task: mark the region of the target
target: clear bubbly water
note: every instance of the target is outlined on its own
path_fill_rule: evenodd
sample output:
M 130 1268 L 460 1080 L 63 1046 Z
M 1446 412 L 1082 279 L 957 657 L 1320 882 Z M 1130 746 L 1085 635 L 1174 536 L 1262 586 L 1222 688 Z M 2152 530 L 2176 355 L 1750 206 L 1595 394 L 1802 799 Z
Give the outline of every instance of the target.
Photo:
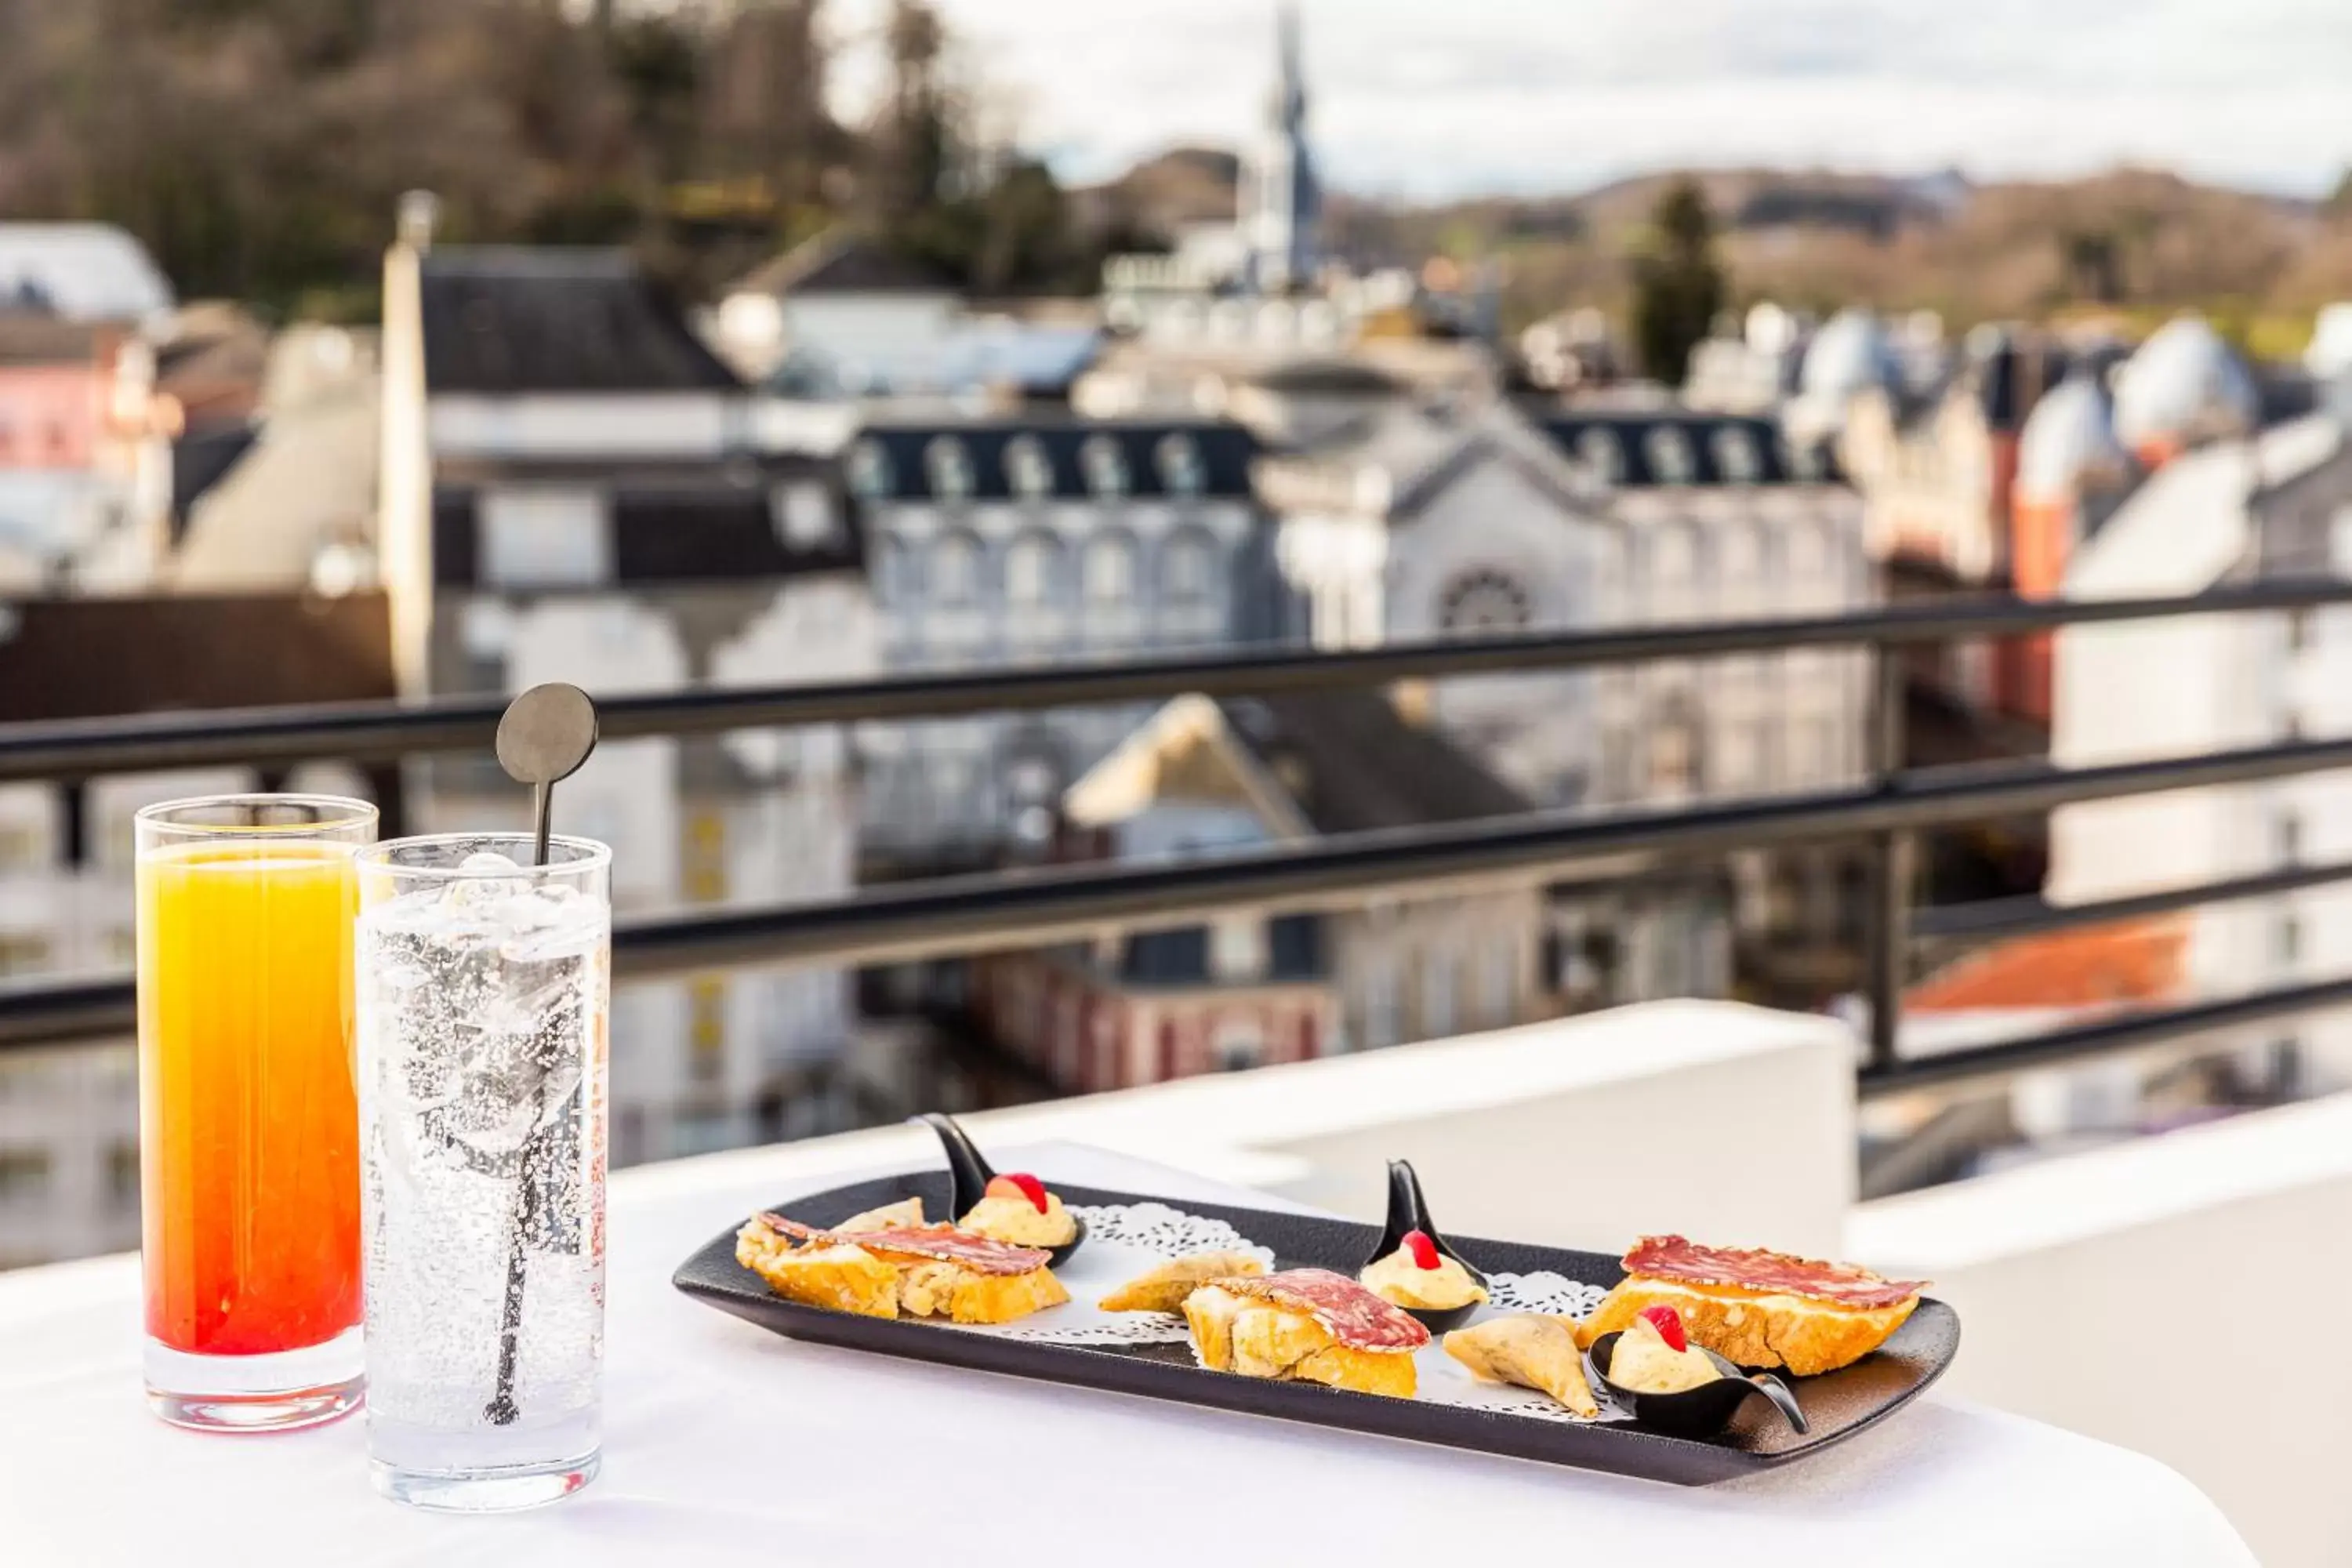
M 479 874 L 401 894 L 362 911 L 356 936 L 370 1447 L 380 1470 L 450 1478 L 540 1472 L 591 1460 L 597 1450 L 604 1310 L 606 1038 L 609 1005 L 609 905 L 563 885 L 534 885 L 501 856 L 475 855 L 462 868 Z M 520 1258 L 522 1285 L 509 1400 L 499 1398 L 509 1274 Z

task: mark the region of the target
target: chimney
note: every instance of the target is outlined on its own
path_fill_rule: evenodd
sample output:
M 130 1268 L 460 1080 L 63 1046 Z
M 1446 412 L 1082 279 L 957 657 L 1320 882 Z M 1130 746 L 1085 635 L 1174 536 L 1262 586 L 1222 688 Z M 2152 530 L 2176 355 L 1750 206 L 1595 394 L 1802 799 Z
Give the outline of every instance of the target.
M 395 227 L 397 241 L 420 254 L 430 250 L 440 216 L 441 205 L 436 195 L 429 191 L 419 189 L 404 192 L 398 201 Z

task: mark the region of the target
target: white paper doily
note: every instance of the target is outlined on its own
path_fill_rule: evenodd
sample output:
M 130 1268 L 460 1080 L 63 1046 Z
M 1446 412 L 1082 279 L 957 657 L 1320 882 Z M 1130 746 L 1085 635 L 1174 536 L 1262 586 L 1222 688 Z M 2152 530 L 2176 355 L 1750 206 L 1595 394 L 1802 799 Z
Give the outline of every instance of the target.
M 1087 1224 L 1087 1238 L 1066 1265 L 1055 1270 L 1073 1300 L 1011 1325 L 956 1325 L 965 1331 L 1055 1344 L 1102 1345 L 1185 1342 L 1190 1337 L 1181 1317 L 1138 1312 L 1104 1312 L 1095 1302 L 1161 1262 L 1183 1256 L 1212 1251 L 1245 1252 L 1273 1267 L 1274 1251 L 1248 1240 L 1225 1221 L 1189 1214 L 1160 1202 L 1097 1206 L 1073 1205 L 1071 1211 Z

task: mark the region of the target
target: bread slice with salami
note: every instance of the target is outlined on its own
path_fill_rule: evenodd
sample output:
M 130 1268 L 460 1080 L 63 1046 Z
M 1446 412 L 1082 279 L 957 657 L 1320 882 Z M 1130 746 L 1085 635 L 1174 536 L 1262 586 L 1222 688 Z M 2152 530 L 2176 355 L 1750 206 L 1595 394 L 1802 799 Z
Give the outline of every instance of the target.
M 887 1225 L 845 1231 L 819 1229 L 772 1213 L 750 1220 L 737 1235 L 737 1260 L 761 1277 L 777 1294 L 794 1302 L 876 1317 L 943 1317 L 959 1323 L 991 1324 L 1011 1321 L 1070 1300 L 1066 1289 L 1050 1271 L 1048 1252 L 997 1242 L 949 1226 Z
M 1199 1359 L 1207 1369 L 1261 1378 L 1315 1382 L 1358 1392 L 1412 1398 L 1418 1390 L 1413 1354 L 1431 1341 L 1423 1324 L 1354 1280 L 1328 1269 L 1303 1268 L 1250 1277 L 1229 1277 L 1202 1285 L 1185 1297 L 1182 1307 Z
M 1664 1304 L 1679 1311 L 1688 1340 L 1747 1369 L 1785 1369 L 1795 1375 L 1813 1375 L 1850 1364 L 1879 1348 L 1916 1308 L 1924 1281 L 1890 1280 L 1864 1268 L 1763 1250 L 1705 1247 L 1678 1236 L 1643 1237 L 1622 1259 L 1627 1275 L 1576 1329 L 1580 1344 L 1588 1349 L 1601 1335 L 1626 1329 L 1644 1308 Z

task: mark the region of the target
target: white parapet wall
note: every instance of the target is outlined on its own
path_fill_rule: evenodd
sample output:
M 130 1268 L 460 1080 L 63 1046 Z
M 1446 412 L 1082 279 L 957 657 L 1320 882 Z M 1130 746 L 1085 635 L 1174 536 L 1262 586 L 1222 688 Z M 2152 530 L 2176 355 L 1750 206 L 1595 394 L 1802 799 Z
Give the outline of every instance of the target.
M 1858 1206 L 1847 1233 L 1849 1250 L 1927 1277 L 1962 1315 L 1965 1341 L 1948 1385 L 1982 1401 L 2145 1452 L 2174 1467 L 2214 1498 L 2269 1568 L 2312 1568 L 2352 1563 L 2352 1488 L 2342 1483 L 2352 1416 L 2352 1368 L 2335 1307 L 2352 1297 L 2352 1096 L 2332 1097 Z
M 1615 1251 L 1640 1230 L 1676 1230 L 1822 1254 L 1838 1247 L 1853 1194 L 1853 1035 L 1835 1021 L 1708 1001 L 1649 1004 L 1471 1037 L 1043 1104 L 969 1118 L 976 1133 L 995 1143 L 1087 1142 L 1258 1187 L 1296 1201 L 1376 1221 L 1384 1204 L 1386 1160 L 1413 1161 L 1438 1221 L 1448 1230 Z M 898 1128 L 826 1140 L 843 1170 L 938 1157 L 929 1133 Z M 759 1161 L 758 1151 L 708 1159 Z

